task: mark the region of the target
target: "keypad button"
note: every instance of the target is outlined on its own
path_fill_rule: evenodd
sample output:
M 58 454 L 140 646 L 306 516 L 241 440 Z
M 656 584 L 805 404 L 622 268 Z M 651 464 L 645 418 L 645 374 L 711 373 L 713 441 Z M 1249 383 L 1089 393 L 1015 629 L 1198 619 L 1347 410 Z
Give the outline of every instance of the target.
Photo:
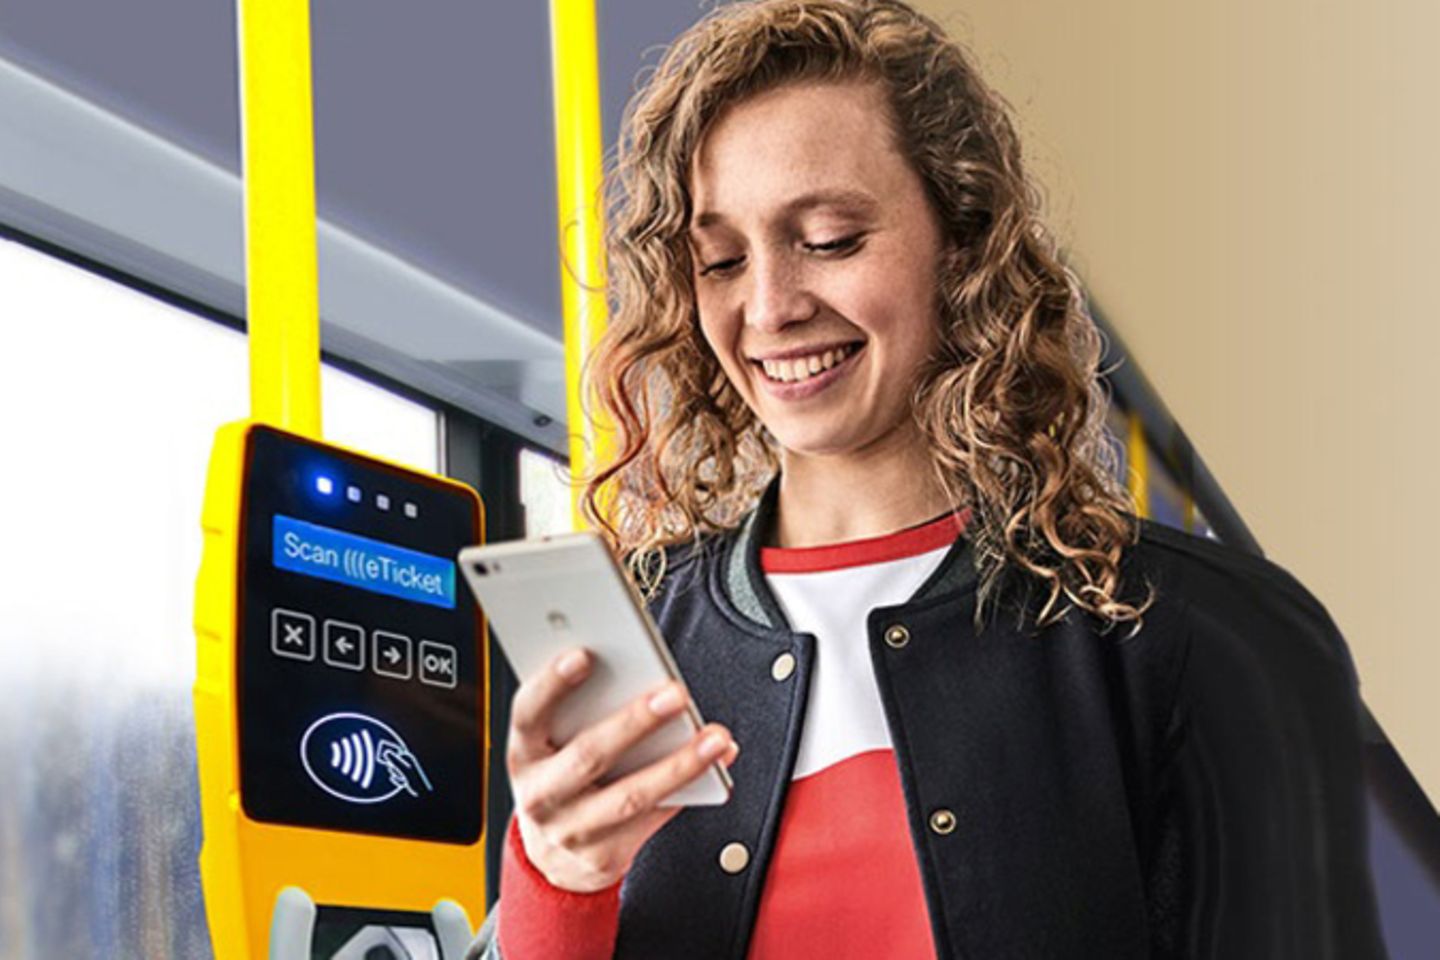
M 451 646 L 430 641 L 421 641 L 419 647 L 419 676 L 422 683 L 445 688 L 453 688 L 457 685 L 458 667 L 458 657 L 456 649 Z
M 373 634 L 373 669 L 376 674 L 396 679 L 407 680 L 413 676 L 412 645 L 409 637 L 376 629 Z
M 308 614 L 276 607 L 272 611 L 271 625 L 272 629 L 272 652 L 278 656 L 312 662 L 316 657 L 315 619 Z
M 323 660 L 328 665 L 344 669 L 359 671 L 364 669 L 365 661 L 365 630 L 358 625 L 328 619 L 324 622 L 323 633 Z

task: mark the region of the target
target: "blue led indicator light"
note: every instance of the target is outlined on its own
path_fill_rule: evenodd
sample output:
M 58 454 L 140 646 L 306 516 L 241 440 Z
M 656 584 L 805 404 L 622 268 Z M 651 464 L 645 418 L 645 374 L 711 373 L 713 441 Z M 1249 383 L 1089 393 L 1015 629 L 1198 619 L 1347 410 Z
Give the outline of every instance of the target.
M 334 491 L 334 485 L 333 480 L 329 477 L 324 475 L 320 475 L 315 478 L 315 486 L 317 491 L 321 494 L 327 496 L 331 495 Z

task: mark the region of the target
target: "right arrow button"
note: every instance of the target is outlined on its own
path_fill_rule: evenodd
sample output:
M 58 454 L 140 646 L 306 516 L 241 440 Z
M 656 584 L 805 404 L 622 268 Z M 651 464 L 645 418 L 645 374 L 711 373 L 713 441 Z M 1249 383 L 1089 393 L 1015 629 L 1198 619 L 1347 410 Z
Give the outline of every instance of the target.
M 376 630 L 373 634 L 373 669 L 378 674 L 396 679 L 407 680 L 413 675 L 412 656 L 412 646 L 410 638 L 402 635 Z

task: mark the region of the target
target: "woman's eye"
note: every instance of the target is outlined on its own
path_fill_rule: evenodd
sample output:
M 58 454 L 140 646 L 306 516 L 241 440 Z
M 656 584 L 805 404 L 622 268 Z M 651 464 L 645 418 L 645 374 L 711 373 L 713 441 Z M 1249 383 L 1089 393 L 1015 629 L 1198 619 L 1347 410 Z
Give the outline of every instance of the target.
M 814 251 L 825 252 L 839 252 L 853 249 L 859 245 L 863 235 L 857 234 L 822 243 L 806 244 L 806 248 Z
M 704 266 L 700 271 L 700 276 L 707 276 L 713 273 L 724 273 L 738 265 L 743 258 L 734 258 L 717 262 Z
M 820 243 L 807 243 L 803 245 L 806 250 L 822 253 L 847 253 L 860 248 L 864 234 L 858 234 Z M 744 262 L 745 257 L 737 257 L 705 265 L 698 273 L 703 277 L 714 274 L 725 275 L 732 272 Z

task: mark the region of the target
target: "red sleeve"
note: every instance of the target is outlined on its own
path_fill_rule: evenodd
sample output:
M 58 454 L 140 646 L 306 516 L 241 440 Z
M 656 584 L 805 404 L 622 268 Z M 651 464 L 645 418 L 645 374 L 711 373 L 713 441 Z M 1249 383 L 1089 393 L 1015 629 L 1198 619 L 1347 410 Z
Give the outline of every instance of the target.
M 576 893 L 553 886 L 527 858 L 516 820 L 511 819 L 502 858 L 501 883 L 503 908 L 500 913 L 498 935 L 500 951 L 505 960 L 609 960 L 612 956 L 618 928 L 620 901 L 620 883 L 593 893 Z

